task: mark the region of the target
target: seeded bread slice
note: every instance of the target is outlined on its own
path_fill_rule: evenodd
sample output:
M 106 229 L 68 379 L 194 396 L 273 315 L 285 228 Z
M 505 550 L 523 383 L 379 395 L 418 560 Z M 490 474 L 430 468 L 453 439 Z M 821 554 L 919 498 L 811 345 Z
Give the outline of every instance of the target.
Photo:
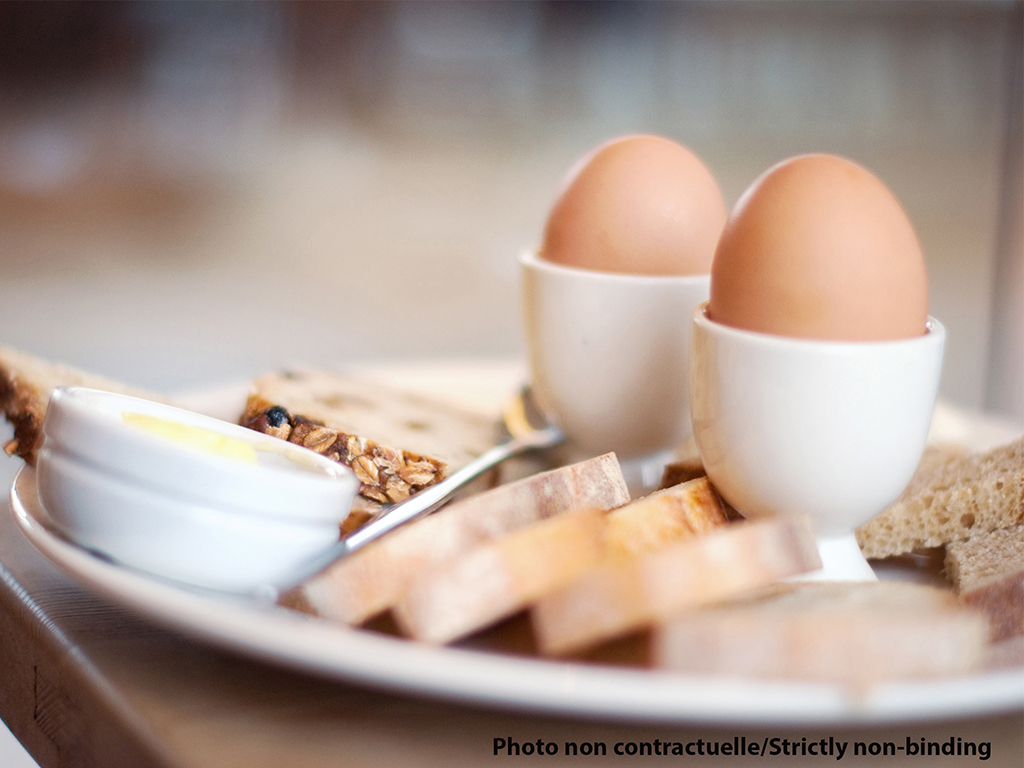
M 300 444 L 351 467 L 361 481 L 360 495 L 381 503 L 397 502 L 443 478 L 495 444 L 499 436 L 497 423 L 492 419 L 353 376 L 324 371 L 298 370 L 263 377 L 255 381 L 239 424 Z
M 51 392 L 59 386 L 83 386 L 167 403 L 164 397 L 64 365 L 52 363 L 15 349 L 0 347 L 0 409 L 14 428 L 14 437 L 3 445 L 7 455 L 17 455 L 34 466 L 37 450 L 42 440 L 42 426 Z
M 961 602 L 986 612 L 990 621 L 991 638 L 994 642 L 1024 633 L 1024 524 L 1011 528 L 979 533 L 965 541 L 951 544 L 946 547 L 945 566 L 947 575 L 960 595 Z
M 968 539 L 974 533 L 1016 526 L 1024 520 L 1024 436 L 1016 441 L 983 453 L 957 453 L 950 450 L 932 449 L 904 492 L 889 508 L 857 530 L 857 538 L 863 553 L 870 558 L 882 558 Z

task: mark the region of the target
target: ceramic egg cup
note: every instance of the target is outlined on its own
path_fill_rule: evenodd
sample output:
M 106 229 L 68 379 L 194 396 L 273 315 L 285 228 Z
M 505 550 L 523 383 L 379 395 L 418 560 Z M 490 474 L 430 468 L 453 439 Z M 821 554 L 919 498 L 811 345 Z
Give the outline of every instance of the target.
M 909 482 L 924 450 L 939 385 L 945 333 L 941 323 L 929 317 L 925 334 L 904 340 L 872 342 L 831 342 L 783 337 L 735 329 L 710 320 L 706 303 L 694 310 L 690 373 L 691 405 L 694 437 L 709 478 L 724 498 L 744 515 L 752 518 L 781 515 L 809 517 L 817 535 L 823 568 L 816 578 L 862 580 L 875 578 L 857 545 L 853 531 L 893 502 Z
M 710 276 L 649 276 L 602 272 L 558 265 L 529 252 L 520 255 L 524 319 L 532 388 L 540 405 L 568 436 L 567 461 L 615 451 L 632 492 L 649 490 L 660 481 L 662 468 L 691 436 L 688 382 L 690 319 L 694 308 L 709 297 Z
M 51 398 L 43 426 L 44 440 L 37 459 L 37 486 L 41 505 L 65 537 L 120 563 L 177 582 L 232 592 L 250 592 L 255 585 L 273 585 L 334 546 L 340 538 L 339 523 L 347 516 L 359 484 L 353 473 L 345 467 L 299 446 L 227 422 L 153 402 L 96 390 L 73 387 L 58 389 Z M 209 431 L 255 447 L 258 463 L 252 464 L 185 445 L 125 423 L 126 411 Z

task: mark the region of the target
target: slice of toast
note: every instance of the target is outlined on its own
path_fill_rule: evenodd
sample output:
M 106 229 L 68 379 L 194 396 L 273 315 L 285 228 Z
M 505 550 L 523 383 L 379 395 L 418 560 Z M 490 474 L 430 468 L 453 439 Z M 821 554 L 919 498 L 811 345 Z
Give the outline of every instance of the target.
M 749 679 L 774 678 L 844 684 L 860 689 L 882 680 L 931 678 L 965 673 L 979 667 L 984 660 L 986 628 L 982 614 L 960 607 L 949 591 L 904 582 L 806 582 L 776 585 L 753 598 L 685 613 L 653 630 L 651 640 L 654 665 L 696 675 L 734 676 Z
M 946 572 L 964 604 L 984 611 L 989 618 L 991 638 L 994 643 L 1016 635 L 1024 634 L 1024 524 L 1012 528 L 981 532 L 962 542 L 947 545 L 944 564 Z
M 381 503 L 397 502 L 437 482 L 495 444 L 499 437 L 498 424 L 492 419 L 358 377 L 324 371 L 298 370 L 262 377 L 255 382 L 239 424 L 307 447 L 351 467 L 361 481 L 360 495 Z
M 726 525 L 728 521 L 720 498 L 706 477 L 698 478 L 658 491 L 611 512 L 607 517 L 609 557 L 625 559 L 674 544 Z
M 50 362 L 15 349 L 0 347 L 0 408 L 14 428 L 14 438 L 3 445 L 7 455 L 17 455 L 34 466 L 37 450 L 42 440 L 42 426 L 51 392 L 59 386 L 83 386 L 163 402 L 169 401 L 162 396 L 71 367 Z
M 1014 442 L 983 453 L 959 453 L 933 448 L 930 459 L 928 453 L 905 491 L 890 507 L 857 530 L 857 539 L 866 558 L 882 558 L 968 539 L 973 533 L 1015 526 L 1024 521 L 1024 436 Z
M 593 509 L 571 511 L 533 524 L 491 542 L 484 543 L 427 571 L 412 581 L 393 611 L 400 627 L 411 637 L 437 643 L 449 642 L 475 632 L 522 609 L 604 561 L 612 559 L 628 559 L 710 531 L 727 523 L 720 500 L 705 477 L 653 494 L 607 513 Z
M 317 613 L 350 624 L 359 624 L 393 607 L 414 578 L 426 570 L 475 547 L 533 523 L 576 508 L 589 507 L 607 510 L 628 503 L 629 496 L 619 463 L 613 453 L 526 478 L 458 501 L 432 515 L 398 529 L 347 557 L 301 587 L 301 601 Z
M 732 524 L 706 534 L 629 560 L 606 564 L 590 571 L 567 586 L 540 599 L 530 611 L 539 649 L 546 654 L 559 655 L 578 652 L 588 647 L 668 619 L 686 609 L 741 595 L 787 577 L 821 568 L 814 536 L 805 520 L 773 519 Z
M 405 634 L 415 639 L 432 643 L 446 643 L 463 637 L 514 613 L 546 593 L 563 585 L 600 562 L 606 555 L 606 523 L 604 510 L 585 508 L 563 513 L 474 548 L 469 552 L 434 569 L 423 578 L 414 580 L 393 610 L 396 621 Z

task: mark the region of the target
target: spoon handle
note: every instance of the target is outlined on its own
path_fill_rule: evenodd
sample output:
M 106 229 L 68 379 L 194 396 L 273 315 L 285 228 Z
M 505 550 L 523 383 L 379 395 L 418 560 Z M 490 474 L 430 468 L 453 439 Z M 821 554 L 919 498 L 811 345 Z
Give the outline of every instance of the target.
M 491 448 L 443 480 L 392 506 L 363 526 L 343 539 L 305 568 L 295 581 L 301 581 L 323 570 L 340 558 L 352 553 L 401 525 L 429 514 L 448 501 L 453 494 L 468 483 L 507 459 L 525 452 L 554 446 L 564 439 L 562 432 L 555 427 L 548 427 Z

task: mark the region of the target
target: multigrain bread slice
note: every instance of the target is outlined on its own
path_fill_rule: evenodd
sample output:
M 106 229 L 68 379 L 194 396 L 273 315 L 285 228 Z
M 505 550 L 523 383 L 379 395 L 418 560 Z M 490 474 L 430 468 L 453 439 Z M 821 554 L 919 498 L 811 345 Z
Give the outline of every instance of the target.
M 965 673 L 979 668 L 985 656 L 986 628 L 982 614 L 960 607 L 950 591 L 902 582 L 809 582 L 776 585 L 755 597 L 682 614 L 656 628 L 650 637 L 653 665 L 696 675 L 734 676 L 747 679 L 775 678 L 843 684 L 859 689 L 889 679 L 924 679 Z
M 547 655 L 571 654 L 666 620 L 685 610 L 740 596 L 781 579 L 820 568 L 816 542 L 807 521 L 779 518 L 731 524 L 714 531 L 635 558 L 604 564 L 585 573 L 577 580 L 539 600 L 530 611 L 538 648 Z
M 168 403 L 165 397 L 68 366 L 50 362 L 15 349 L 0 347 L 0 408 L 14 428 L 14 437 L 2 446 L 8 455 L 17 455 L 30 464 L 34 464 L 37 450 L 42 440 L 42 426 L 51 392 L 59 386 L 83 386 Z
M 902 494 L 889 508 L 857 530 L 857 539 L 866 558 L 881 558 L 965 540 L 974 533 L 1019 525 L 1024 519 L 1024 436 L 1014 442 L 983 453 L 956 453 L 950 449 L 938 454 L 934 448 Z
M 1010 528 L 981 532 L 962 542 L 947 545 L 944 564 L 946 573 L 964 604 L 983 611 L 988 615 L 992 642 L 997 642 L 1016 635 L 1024 634 L 1024 524 Z
M 458 501 L 429 516 L 401 528 L 345 558 L 301 587 L 299 595 L 289 597 L 290 602 L 306 606 L 320 615 L 351 624 L 360 624 L 393 607 L 415 577 L 445 561 L 465 553 L 477 546 L 539 521 L 577 508 L 590 507 L 607 510 L 629 503 L 629 495 L 618 461 L 613 453 L 525 478 Z
M 417 491 L 434 484 L 495 444 L 500 435 L 495 420 L 400 390 L 339 373 L 301 369 L 259 378 L 253 386 L 239 424 L 304 446 L 351 467 L 361 481 L 360 495 L 384 504 L 401 501 Z
M 406 635 L 429 642 L 446 643 L 482 629 L 518 611 L 603 562 L 634 557 L 711 531 L 727 524 L 719 498 L 706 479 L 702 478 L 659 492 L 608 512 L 592 509 L 568 511 L 480 545 L 425 572 L 412 581 L 394 608 L 395 619 Z

